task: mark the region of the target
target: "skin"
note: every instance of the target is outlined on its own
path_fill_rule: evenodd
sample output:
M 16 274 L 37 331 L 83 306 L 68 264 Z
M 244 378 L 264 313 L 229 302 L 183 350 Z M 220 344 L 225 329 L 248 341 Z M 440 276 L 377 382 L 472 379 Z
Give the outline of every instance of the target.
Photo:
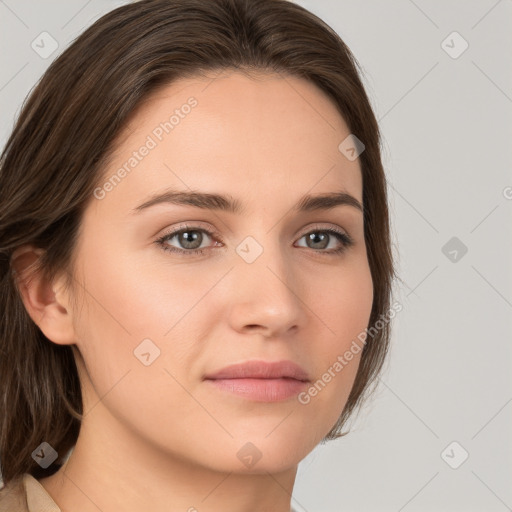
M 276 402 L 257 402 L 215 389 L 202 380 L 205 375 L 231 364 L 255 359 L 269 361 L 292 360 L 304 368 L 315 383 L 368 325 L 373 298 L 372 281 L 366 253 L 362 212 L 349 205 L 297 214 L 291 208 L 302 196 L 343 190 L 362 202 L 362 179 L 359 159 L 350 162 L 337 147 L 351 132 L 330 99 L 310 82 L 294 77 L 264 73 L 249 77 L 238 71 L 206 78 L 182 79 L 164 88 L 137 109 L 123 133 L 104 176 L 110 177 L 141 147 L 155 128 L 193 95 L 198 104 L 127 176 L 101 199 L 92 198 L 84 213 L 78 245 L 74 281 L 82 292 L 77 308 L 61 277 L 50 284 L 36 277 L 22 289 L 24 304 L 33 319 L 52 343 L 76 345 L 76 358 L 82 384 L 85 415 L 76 447 L 67 462 L 56 474 L 39 481 L 63 511 L 162 511 L 217 512 L 228 510 L 288 512 L 298 464 L 325 437 L 341 414 L 356 376 L 360 352 L 305 406 L 294 397 Z M 242 202 L 246 212 L 241 215 L 184 205 L 160 204 L 134 215 L 130 211 L 150 196 L 169 187 L 228 194 Z M 163 235 L 186 224 L 218 233 L 220 238 L 203 233 L 204 255 L 188 256 L 164 251 L 155 241 Z M 327 254 L 342 244 L 332 235 L 327 248 L 307 244 L 306 234 L 334 227 L 350 235 L 355 243 L 340 254 Z M 252 236 L 264 250 L 254 262 L 248 264 L 235 250 L 246 236 Z M 160 349 L 160 356 L 146 367 L 132 351 L 147 337 Z M 249 441 L 258 449 L 262 459 L 247 468 L 236 455 Z M 41 252 L 30 247 L 18 252 L 17 264 L 28 264 Z M 176 236 L 166 244 L 186 250 L 185 239 Z

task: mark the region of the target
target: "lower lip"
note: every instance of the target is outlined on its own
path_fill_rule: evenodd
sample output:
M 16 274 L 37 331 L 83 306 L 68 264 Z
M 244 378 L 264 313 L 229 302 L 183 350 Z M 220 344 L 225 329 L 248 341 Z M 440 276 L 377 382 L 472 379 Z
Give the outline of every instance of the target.
M 254 401 L 267 402 L 273 402 L 285 400 L 298 395 L 309 383 L 290 378 L 265 379 L 249 378 L 236 378 L 234 379 L 207 379 L 207 381 L 214 385 L 218 389 L 232 393 Z

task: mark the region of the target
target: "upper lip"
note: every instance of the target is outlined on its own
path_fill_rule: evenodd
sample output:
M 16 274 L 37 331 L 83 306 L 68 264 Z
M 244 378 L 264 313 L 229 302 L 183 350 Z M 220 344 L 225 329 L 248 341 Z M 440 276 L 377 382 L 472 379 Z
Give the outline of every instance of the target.
M 294 362 L 288 360 L 276 362 L 270 362 L 253 360 L 243 363 L 230 365 L 220 370 L 205 376 L 205 380 L 246 378 L 272 379 L 283 378 L 291 378 L 302 381 L 309 381 L 309 377 L 306 371 Z

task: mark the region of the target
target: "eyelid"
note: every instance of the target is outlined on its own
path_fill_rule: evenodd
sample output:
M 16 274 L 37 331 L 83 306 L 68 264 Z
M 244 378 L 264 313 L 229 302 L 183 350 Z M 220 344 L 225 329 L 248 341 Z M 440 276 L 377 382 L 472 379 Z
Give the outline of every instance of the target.
M 322 231 L 332 229 L 340 232 L 345 234 L 349 236 L 348 231 L 335 224 L 330 224 L 324 225 L 327 223 L 322 223 L 316 222 L 318 223 L 312 223 L 314 224 L 308 226 L 304 232 L 303 230 L 301 237 L 307 234 L 312 231 L 319 230 L 317 231 Z
M 192 230 L 204 230 L 219 239 L 222 238 L 219 232 L 208 224 L 203 223 L 200 221 L 189 221 L 164 231 L 158 238 L 160 238 L 187 229 Z M 333 229 L 340 232 L 350 236 L 347 230 L 334 224 L 325 226 L 325 223 L 318 223 L 318 222 L 306 227 L 304 231 L 301 230 L 302 234 L 299 236 L 302 237 L 314 230 L 326 230 Z
M 165 230 L 162 234 L 157 237 L 157 239 L 161 239 L 170 236 L 174 236 L 184 231 L 190 230 L 191 231 L 197 231 L 206 232 L 208 236 L 213 237 L 217 240 L 223 243 L 222 241 L 222 237 L 218 231 L 217 231 L 209 225 L 204 225 L 199 221 L 189 221 Z

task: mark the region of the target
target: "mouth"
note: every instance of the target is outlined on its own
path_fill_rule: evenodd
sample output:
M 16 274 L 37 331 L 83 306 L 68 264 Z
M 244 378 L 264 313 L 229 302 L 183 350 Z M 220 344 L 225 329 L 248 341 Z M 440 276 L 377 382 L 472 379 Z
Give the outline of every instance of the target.
M 243 398 L 260 402 L 275 402 L 289 399 L 297 395 L 309 385 L 310 380 L 306 371 L 291 361 L 270 362 L 260 361 L 249 361 L 245 363 L 232 365 L 204 377 L 204 381 L 219 391 L 237 395 Z

